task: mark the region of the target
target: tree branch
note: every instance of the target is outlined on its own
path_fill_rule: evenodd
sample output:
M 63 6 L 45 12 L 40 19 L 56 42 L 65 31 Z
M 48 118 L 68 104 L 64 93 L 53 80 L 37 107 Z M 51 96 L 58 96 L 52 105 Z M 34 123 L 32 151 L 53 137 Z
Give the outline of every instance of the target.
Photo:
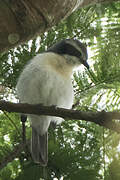
M 38 35 L 42 34 L 42 33 L 47 31 L 53 26 L 57 24 L 63 19 L 67 17 L 74 11 L 79 7 L 80 8 L 96 4 L 107 3 L 115 2 L 120 1 L 120 0 L 82 0 L 84 1 L 78 0 L 46 0 L 42 1 L 38 0 L 32 0 L 26 1 L 28 0 L 24 0 L 18 1 L 20 0 L 16 1 L 0 1 L 0 17 L 1 21 L 0 28 L 0 52 L 3 52 L 15 47 L 20 44 L 29 40 L 32 38 L 32 39 Z
M 120 120 L 120 112 L 107 112 L 103 111 L 99 112 L 87 112 L 75 110 L 61 108 L 53 106 L 47 107 L 49 106 L 44 106 L 40 104 L 35 105 L 18 103 L 13 103 L 5 101 L 0 101 L 0 110 L 6 111 L 9 112 L 14 112 L 28 114 L 45 115 L 61 117 L 67 119 L 83 120 L 96 123 L 97 124 L 101 126 L 105 127 L 114 131 L 120 133 L 120 126 L 117 122 L 111 121 L 116 119 L 119 120 Z M 16 146 L 13 152 L 12 152 L 1 161 L 0 165 L 0 169 L 4 168 L 8 163 L 12 161 L 17 157 L 18 157 L 21 152 L 21 150 L 22 152 L 27 144 L 29 147 L 30 142 L 31 141 L 27 140 L 27 143 L 24 144 L 22 143 Z
M 5 101 L 0 101 L 0 110 L 4 110 L 8 112 L 14 112 L 28 114 L 45 115 L 60 117 L 61 117 L 67 120 L 68 119 L 83 120 L 96 123 L 97 124 L 104 127 L 112 130 L 116 132 L 120 133 L 120 126 L 118 122 L 119 121 L 115 122 L 112 120 L 120 120 L 120 112 L 107 112 L 103 111 L 99 112 L 90 112 L 92 111 L 87 112 L 75 110 L 68 109 L 56 107 L 54 106 L 44 106 L 40 104 L 33 105 L 31 104 L 23 103 L 25 104 L 19 103 L 13 103 Z

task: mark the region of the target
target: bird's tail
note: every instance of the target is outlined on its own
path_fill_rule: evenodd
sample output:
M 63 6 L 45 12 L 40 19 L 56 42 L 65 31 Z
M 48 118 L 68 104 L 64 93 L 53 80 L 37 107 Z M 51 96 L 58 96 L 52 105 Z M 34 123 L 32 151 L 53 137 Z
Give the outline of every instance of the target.
M 38 133 L 34 127 L 32 127 L 32 138 L 31 147 L 32 157 L 34 161 L 34 162 L 39 163 L 41 164 L 39 165 L 45 166 L 47 165 L 48 159 L 48 132 L 46 132 L 46 133 L 42 135 L 38 134 Z

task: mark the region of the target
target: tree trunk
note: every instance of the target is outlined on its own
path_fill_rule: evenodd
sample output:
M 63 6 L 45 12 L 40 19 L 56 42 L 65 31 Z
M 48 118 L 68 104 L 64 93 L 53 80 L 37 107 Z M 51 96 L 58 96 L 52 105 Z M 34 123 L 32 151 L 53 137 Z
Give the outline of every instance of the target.
M 15 46 L 32 38 L 38 34 L 40 34 L 46 31 L 51 27 L 59 22 L 63 19 L 70 15 L 73 11 L 79 7 L 87 6 L 87 5 L 96 3 L 96 0 L 28 0 L 14 0 L 0 0 L 0 52 L 3 52 Z M 105 2 L 110 1 L 108 2 L 116 1 L 118 0 L 98 0 L 97 3 Z

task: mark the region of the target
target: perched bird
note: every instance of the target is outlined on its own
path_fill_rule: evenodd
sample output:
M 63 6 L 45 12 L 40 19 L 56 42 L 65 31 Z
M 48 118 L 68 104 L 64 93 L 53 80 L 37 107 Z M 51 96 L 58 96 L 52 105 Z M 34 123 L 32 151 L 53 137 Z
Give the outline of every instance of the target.
M 82 64 L 88 68 L 87 59 L 88 58 L 86 46 L 78 40 L 74 39 L 67 39 L 59 42 L 54 45 L 45 52 L 37 55 L 26 65 L 21 74 L 18 80 L 17 85 L 17 93 L 21 103 L 37 104 L 41 103 L 48 106 L 55 105 L 59 107 L 66 108 L 71 108 L 73 103 L 73 90 L 71 78 L 72 73 L 74 68 Z M 48 157 L 48 129 L 52 121 L 57 124 L 61 123 L 63 119 L 59 117 L 46 116 L 42 115 L 41 116 L 35 115 L 28 115 L 31 124 L 32 130 L 32 134 L 31 151 L 33 159 L 36 163 L 40 163 L 43 167 L 47 165 Z

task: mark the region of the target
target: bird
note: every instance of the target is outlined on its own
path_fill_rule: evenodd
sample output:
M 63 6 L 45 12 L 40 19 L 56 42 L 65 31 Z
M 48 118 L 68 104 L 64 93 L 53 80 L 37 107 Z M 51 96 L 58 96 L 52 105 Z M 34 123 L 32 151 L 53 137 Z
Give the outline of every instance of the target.
M 64 39 L 56 43 L 49 48 L 44 52 L 38 54 L 28 62 L 23 69 L 18 79 L 16 87 L 18 97 L 21 103 L 36 104 L 42 104 L 46 106 L 51 106 L 55 105 L 55 106 L 64 108 L 71 109 L 73 102 L 74 96 L 71 76 L 72 76 L 74 69 L 82 64 L 89 70 L 89 66 L 87 62 L 88 57 L 87 48 L 85 44 L 76 39 L 70 38 L 72 39 Z M 28 118 L 29 118 L 32 129 L 31 148 L 31 153 L 34 163 L 38 163 L 42 166 L 47 166 L 48 160 L 48 129 L 51 123 L 60 124 L 63 120 L 63 118 L 51 116 L 39 115 L 34 115 L 28 114 Z

